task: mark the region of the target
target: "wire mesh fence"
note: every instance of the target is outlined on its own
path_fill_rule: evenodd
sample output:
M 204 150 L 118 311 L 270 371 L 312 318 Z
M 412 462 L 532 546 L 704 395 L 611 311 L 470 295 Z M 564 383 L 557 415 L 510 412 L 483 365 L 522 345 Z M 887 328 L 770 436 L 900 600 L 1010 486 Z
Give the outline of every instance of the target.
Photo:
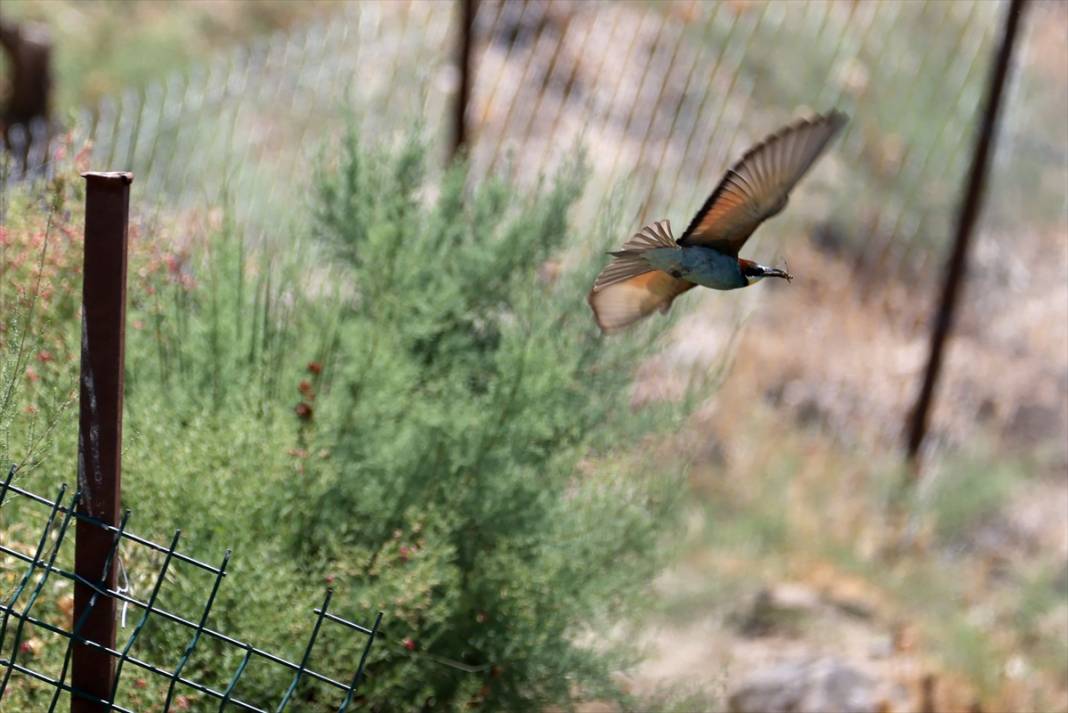
M 216 566 L 180 552 L 180 530 L 166 546 L 128 532 L 129 511 L 115 527 L 77 511 L 78 493 L 68 497 L 64 485 L 53 499 L 41 496 L 12 483 L 17 470 L 12 466 L 0 488 L 0 507 L 35 507 L 39 514 L 22 520 L 42 523 L 35 546 L 22 548 L 0 540 L 0 550 L 11 565 L 26 567 L 0 601 L 0 670 L 0 698 L 19 675 L 47 685 L 51 697 L 40 702 L 50 711 L 66 707 L 66 692 L 122 713 L 141 710 L 123 699 L 137 689 L 158 688 L 153 710 L 226 709 L 250 711 L 285 710 L 311 685 L 316 685 L 340 713 L 353 707 L 368 654 L 380 626 L 381 612 L 370 627 L 358 624 L 329 611 L 332 591 L 328 589 L 321 605 L 314 609 L 315 617 L 298 661 L 293 661 L 212 628 L 208 623 L 232 553 L 227 549 Z M 133 623 L 121 647 L 106 648 L 82 636 L 85 615 L 72 622 L 69 610 L 41 606 L 45 599 L 53 599 L 56 578 L 91 589 L 90 609 L 107 597 L 120 605 L 124 629 L 128 614 Z M 93 582 L 78 575 L 67 561 L 69 536 L 75 521 L 85 522 L 111 534 L 112 543 L 105 568 L 116 568 L 122 584 L 114 589 L 102 586 L 108 572 Z M 309 664 L 323 625 L 339 627 L 350 635 L 367 637 L 360 658 L 347 680 L 341 680 L 313 669 Z M 100 648 L 112 659 L 112 697 L 105 701 L 78 689 L 69 682 L 72 654 L 77 645 Z M 181 567 L 195 568 L 210 577 L 202 609 L 195 617 L 172 612 L 160 603 L 164 584 Z M 150 620 L 160 620 L 184 629 L 188 643 L 170 662 L 139 659 L 137 645 L 151 636 Z M 251 665 L 269 668 L 288 678 L 288 684 L 278 690 L 270 710 L 252 701 L 242 692 L 241 682 Z M 131 558 L 143 561 L 135 549 L 161 556 L 148 596 L 138 596 L 130 588 L 123 563 Z M 238 662 L 230 671 L 215 671 L 217 683 L 205 682 L 205 667 L 190 665 L 199 648 L 212 648 L 215 661 L 226 658 L 219 649 L 231 649 Z M 35 662 L 34 653 L 46 637 L 53 637 L 66 649 L 59 671 L 43 671 Z M 261 700 L 267 694 L 259 687 L 254 694 Z
M 849 179 L 833 200 L 854 207 L 844 233 L 865 235 L 865 259 L 905 261 L 948 234 L 947 216 L 961 177 L 1001 6 L 984 1 L 931 2 L 648 3 L 505 2 L 479 1 L 474 25 L 473 90 L 468 115 L 472 171 L 476 177 L 508 166 L 528 180 L 549 171 L 581 142 L 594 169 L 591 205 L 625 178 L 638 194 L 640 219 L 692 211 L 698 207 L 722 168 L 751 143 L 802 111 L 838 107 L 852 117 L 835 161 Z M 334 19 L 296 34 L 269 38 L 79 112 L 71 128 L 75 147 L 92 140 L 92 163 L 134 171 L 146 193 L 174 207 L 219 196 L 224 187 L 246 198 L 237 207 L 247 216 L 261 216 L 281 199 L 293 202 L 306 160 L 335 127 L 344 104 L 354 112 L 368 135 L 399 134 L 421 121 L 440 157 L 445 156 L 447 106 L 460 84 L 453 58 L 459 19 L 454 4 L 417 1 L 406 3 L 350 3 Z M 44 125 L 16 130 L 15 142 L 29 142 L 30 163 L 39 167 L 49 159 Z
M 891 250 L 900 262 L 919 244 L 929 244 L 948 232 L 946 219 L 967 159 L 968 143 L 1000 9 L 995 3 L 855 3 L 814 1 L 789 3 L 695 3 L 671 5 L 618 5 L 502 4 L 491 22 L 492 4 L 481 14 L 482 34 L 491 38 L 479 62 L 474 111 L 480 138 L 473 150 L 476 167 L 487 171 L 500 161 L 503 149 L 531 159 L 530 172 L 537 173 L 566 146 L 583 137 L 598 173 L 609 187 L 624 176 L 642 188 L 641 219 L 694 211 L 721 170 L 748 146 L 800 112 L 837 107 L 852 117 L 836 155 L 836 170 L 849 176 L 834 197 L 836 204 L 853 206 L 844 233 L 865 235 L 864 253 L 887 263 L 881 253 Z M 939 41 L 928 41 L 923 32 L 930 24 L 939 27 Z
M 691 212 L 699 206 L 722 168 L 753 142 L 801 112 L 837 107 L 853 117 L 836 153 L 833 206 L 843 222 L 836 231 L 857 242 L 863 262 L 884 266 L 918 262 L 921 266 L 949 232 L 948 217 L 961 179 L 1001 6 L 984 0 L 860 3 L 844 1 L 680 3 L 512 2 L 479 1 L 474 26 L 473 92 L 468 110 L 471 161 L 475 177 L 509 166 L 527 180 L 548 172 L 581 143 L 595 172 L 587 201 L 595 207 L 624 178 L 637 194 L 637 221 Z M 75 147 L 92 141 L 92 163 L 135 172 L 146 195 L 171 207 L 214 199 L 225 190 L 242 198 L 234 204 L 242 216 L 274 224 L 276 206 L 296 203 L 309 161 L 347 108 L 370 136 L 403 133 L 421 121 L 439 158 L 446 154 L 448 104 L 460 84 L 453 58 L 459 20 L 454 4 L 415 0 L 407 3 L 349 3 L 337 17 L 298 33 L 270 37 L 79 112 L 70 127 Z M 43 171 L 50 158 L 46 125 L 14 128 L 12 143 L 25 147 L 31 174 Z
M 262 225 L 276 224 L 277 205 L 299 200 L 298 186 L 315 151 L 350 106 L 368 108 L 359 115 L 362 130 L 369 134 L 406 125 L 413 115 L 435 117 L 445 112 L 445 86 L 455 75 L 441 69 L 448 54 L 452 14 L 448 3 L 415 2 L 408 5 L 352 3 L 330 21 L 293 34 L 271 36 L 145 86 L 102 101 L 98 106 L 78 112 L 69 128 L 72 147 L 91 145 L 91 165 L 123 166 L 135 173 L 147 199 L 174 210 L 215 200 L 225 191 L 242 198 L 233 204 L 240 218 Z M 13 129 L 14 155 L 29 155 L 29 165 L 10 172 L 12 181 L 23 175 L 47 175 L 54 153 L 48 150 L 47 127 L 41 123 Z M 427 129 L 435 135 L 445 128 L 430 120 Z

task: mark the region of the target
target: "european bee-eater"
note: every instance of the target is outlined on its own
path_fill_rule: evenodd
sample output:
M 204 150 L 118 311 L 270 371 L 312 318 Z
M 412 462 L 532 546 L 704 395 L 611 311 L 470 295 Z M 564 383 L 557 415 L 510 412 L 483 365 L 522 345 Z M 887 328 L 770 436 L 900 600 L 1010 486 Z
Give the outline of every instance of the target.
M 724 291 L 749 286 L 766 277 L 793 278 L 789 273 L 738 257 L 739 250 L 762 222 L 784 210 L 790 192 L 848 120 L 844 114 L 834 111 L 822 116 L 797 121 L 770 135 L 746 152 L 728 171 L 677 242 L 666 219 L 647 226 L 627 241 L 596 279 L 587 299 L 601 328 L 606 334 L 623 328 L 658 310 L 666 313 L 676 297 L 698 285 Z

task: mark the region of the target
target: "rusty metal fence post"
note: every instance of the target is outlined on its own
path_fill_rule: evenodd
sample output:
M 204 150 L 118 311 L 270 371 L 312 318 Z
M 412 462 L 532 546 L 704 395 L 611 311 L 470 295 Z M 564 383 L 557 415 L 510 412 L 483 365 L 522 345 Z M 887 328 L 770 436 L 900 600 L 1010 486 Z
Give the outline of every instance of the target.
M 929 414 L 943 359 L 944 349 L 952 324 L 956 306 L 966 270 L 967 257 L 974 228 L 982 207 L 983 195 L 989 163 L 996 137 L 997 122 L 1005 83 L 1011 61 L 1020 19 L 1027 0 L 1012 0 L 1007 12 L 1004 30 L 987 89 L 981 124 L 957 221 L 954 243 L 944 271 L 945 276 L 938 308 L 932 327 L 929 356 L 921 389 L 907 425 L 907 457 L 910 467 L 910 476 L 914 481 L 919 475 L 919 454 L 927 429 Z
M 459 0 L 460 9 L 459 44 L 457 62 L 457 68 L 459 72 L 459 86 L 454 107 L 452 142 L 450 148 L 449 159 L 451 163 L 465 147 L 467 140 L 467 109 L 470 97 L 472 82 L 471 56 L 476 8 L 476 0 Z
M 85 173 L 86 189 L 78 462 L 79 511 L 109 525 L 118 526 L 120 505 L 122 419 L 128 215 L 132 173 Z M 95 697 L 93 701 L 72 693 L 71 713 L 93 713 L 109 708 L 99 700 L 110 701 L 114 663 L 107 650 L 76 642 L 72 659 L 72 688 Z M 105 590 L 115 590 L 115 534 L 80 518 L 76 525 L 75 574 Z M 74 619 L 82 637 L 108 649 L 115 649 L 115 598 L 95 596 L 92 588 L 79 582 L 75 586 Z

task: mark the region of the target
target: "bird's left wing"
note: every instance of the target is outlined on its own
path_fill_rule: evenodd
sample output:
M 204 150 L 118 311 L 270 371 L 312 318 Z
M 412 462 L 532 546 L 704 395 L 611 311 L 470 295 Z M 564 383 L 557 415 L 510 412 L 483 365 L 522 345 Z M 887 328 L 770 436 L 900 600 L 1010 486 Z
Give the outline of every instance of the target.
M 699 245 L 713 248 L 734 256 L 759 224 L 785 207 L 789 193 L 812 165 L 846 122 L 846 116 L 838 111 L 824 115 L 795 122 L 769 136 L 752 148 L 731 168 L 694 218 L 678 243 L 684 246 Z

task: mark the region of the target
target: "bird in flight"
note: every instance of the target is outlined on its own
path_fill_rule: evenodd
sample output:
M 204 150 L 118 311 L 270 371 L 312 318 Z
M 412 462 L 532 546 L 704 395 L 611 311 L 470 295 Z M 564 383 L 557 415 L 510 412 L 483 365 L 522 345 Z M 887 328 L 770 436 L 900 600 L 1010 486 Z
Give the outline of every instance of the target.
M 698 285 L 720 290 L 729 290 L 749 286 L 766 277 L 793 278 L 789 273 L 739 257 L 739 250 L 762 222 L 784 210 L 790 192 L 809 169 L 848 120 L 844 114 L 834 111 L 813 118 L 799 120 L 777 131 L 747 151 L 735 165 L 731 167 L 678 240 L 673 237 L 667 219 L 645 227 L 618 250 L 610 253 L 614 259 L 599 274 L 587 299 L 602 332 L 610 333 L 623 329 L 655 311 L 667 312 L 676 297 Z

